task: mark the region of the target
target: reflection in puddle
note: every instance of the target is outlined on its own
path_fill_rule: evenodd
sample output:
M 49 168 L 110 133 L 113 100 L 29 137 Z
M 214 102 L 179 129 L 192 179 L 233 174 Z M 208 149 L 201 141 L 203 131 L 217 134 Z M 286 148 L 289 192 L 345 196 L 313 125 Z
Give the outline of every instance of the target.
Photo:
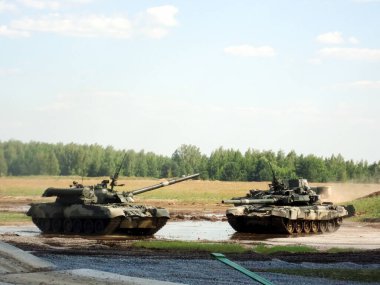
M 227 222 L 215 221 L 216 222 L 204 221 L 180 221 L 176 222 L 169 222 L 158 232 L 154 235 L 158 239 L 181 240 L 210 240 L 217 241 L 228 240 L 232 236 L 235 231 L 231 228 Z
M 279 235 L 258 234 L 248 233 L 239 233 L 235 232 L 227 222 L 218 221 L 214 222 L 206 221 L 180 221 L 178 222 L 169 222 L 165 227 L 155 234 L 155 238 L 159 239 L 178 240 L 187 240 L 191 241 L 196 240 L 221 241 L 231 240 L 248 241 L 264 240 L 275 237 L 279 237 Z M 284 237 L 288 237 L 285 234 Z

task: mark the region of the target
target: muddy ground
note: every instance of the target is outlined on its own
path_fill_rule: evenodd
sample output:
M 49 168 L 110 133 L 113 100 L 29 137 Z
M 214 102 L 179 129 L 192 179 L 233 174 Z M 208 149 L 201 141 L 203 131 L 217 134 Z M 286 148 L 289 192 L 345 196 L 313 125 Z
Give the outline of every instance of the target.
M 380 268 L 380 223 L 360 223 L 345 221 L 342 227 L 337 232 L 329 234 L 309 236 L 255 236 L 251 234 L 242 234 L 235 233 L 224 218 L 225 205 L 217 205 L 197 207 L 191 204 L 185 205 L 172 205 L 164 202 L 160 205 L 169 208 L 172 214 L 171 221 L 153 237 L 143 239 L 154 240 L 200 240 L 204 239 L 208 241 L 239 243 L 248 248 L 258 243 L 264 243 L 273 245 L 294 244 L 303 244 L 315 246 L 320 248 L 333 247 L 359 248 L 366 249 L 358 251 L 354 250 L 340 253 L 299 253 L 295 254 L 282 252 L 270 255 L 265 255 L 251 252 L 247 253 L 230 253 L 225 256 L 245 267 L 257 272 L 275 284 L 316 284 L 353 285 L 366 284 L 361 282 L 342 281 L 280 274 L 260 271 L 275 268 L 343 268 L 352 270 L 365 268 L 374 269 Z M 245 276 L 213 259 L 208 252 L 168 250 L 152 250 L 130 247 L 136 238 L 127 238 L 118 236 L 102 237 L 74 237 L 46 235 L 41 235 L 36 227 L 30 222 L 24 222 L 10 231 L 0 232 L 0 240 L 5 241 L 30 252 L 54 264 L 60 269 L 67 269 L 88 268 L 137 277 L 150 278 L 165 281 L 179 282 L 192 285 L 199 284 L 211 285 L 216 284 L 252 284 L 252 280 Z M 20 202 L 16 208 L 20 211 L 28 206 Z M 18 228 L 27 228 L 19 234 Z M 3 230 L 11 226 L 0 226 Z
M 360 264 L 380 264 L 380 224 L 368 224 L 345 221 L 340 229 L 333 233 L 310 235 L 281 236 L 246 234 L 235 233 L 229 226 L 227 222 L 219 221 L 204 221 L 178 220 L 169 223 L 153 237 L 128 237 L 120 235 L 115 235 L 99 237 L 93 236 L 78 236 L 50 235 L 42 235 L 33 224 L 27 223 L 17 226 L 0 226 L 0 240 L 10 243 L 28 251 L 38 254 L 58 254 L 84 256 L 122 256 L 146 258 L 153 255 L 158 257 L 175 259 L 184 257 L 192 259 L 210 259 L 209 253 L 185 251 L 181 252 L 172 250 L 151 250 L 134 248 L 130 245 L 137 240 L 185 240 L 238 243 L 249 249 L 256 244 L 261 243 L 272 245 L 308 245 L 322 249 L 335 248 L 345 248 L 346 252 L 338 253 L 312 253 L 302 254 L 280 253 L 269 256 L 254 253 L 232 254 L 227 255 L 234 260 L 255 260 L 260 261 L 276 259 L 294 263 L 301 262 L 326 263 L 349 262 Z M 186 234 L 188 230 L 192 235 Z M 197 235 L 203 238 L 199 239 Z
M 229 254 L 234 260 L 267 260 L 275 258 L 291 262 L 337 262 L 374 263 L 380 264 L 380 223 L 361 223 L 346 221 L 340 230 L 331 234 L 308 236 L 279 236 L 275 237 L 265 236 L 246 236 L 234 233 L 226 221 L 224 214 L 228 206 L 220 203 L 205 203 L 179 202 L 175 200 L 151 200 L 145 199 L 143 203 L 168 208 L 171 214 L 171 220 L 166 227 L 157 233 L 158 239 L 177 239 L 218 241 L 239 243 L 248 247 L 261 242 L 274 245 L 299 244 L 309 245 L 324 249 L 331 247 L 358 248 L 366 251 L 340 253 L 336 254 L 329 253 L 299 254 L 280 253 L 270 257 L 254 253 L 236 254 Z M 72 255 L 109 255 L 148 256 L 152 255 L 173 258 L 182 257 L 198 259 L 209 258 L 209 254 L 201 252 L 182 252 L 157 250 L 153 251 L 131 248 L 130 244 L 134 240 L 117 237 L 97 238 L 70 238 L 59 236 L 46 236 L 34 233 L 26 237 L 16 231 L 2 232 L 0 236 L 0 240 L 6 241 L 29 251 L 35 252 L 56 253 Z M 180 224 L 185 221 L 200 221 L 213 222 L 214 234 L 223 229 L 225 236 L 215 239 L 211 237 L 203 236 L 204 232 L 200 233 L 198 238 L 183 238 L 180 234 L 176 236 L 175 230 L 182 233 L 185 228 L 177 227 L 175 223 Z M 33 196 L 19 196 L 15 197 L 5 196 L 0 196 L 0 211 L 24 212 L 29 208 L 28 204 L 41 201 L 41 197 Z M 346 200 L 367 195 L 374 192 L 374 187 L 359 191 L 355 189 L 348 194 L 345 188 Z M 34 227 L 31 222 L 18 222 L 12 224 Z M 342 196 L 337 193 L 342 191 L 337 191 L 333 200 L 342 201 Z M 167 227 L 171 232 L 171 237 L 164 231 Z M 199 227 L 206 227 L 210 225 L 200 223 Z M 197 228 L 186 228 L 193 233 Z M 2 222 L 2 226 L 11 224 Z
M 70 239 L 59 237 L 24 237 L 12 236 L 12 234 L 2 234 L 0 239 L 17 246 L 20 248 L 38 254 L 59 254 L 72 255 L 95 256 L 126 256 L 147 257 L 154 256 L 160 258 L 166 258 L 179 259 L 185 256 L 188 259 L 210 259 L 210 254 L 207 252 L 181 251 L 177 250 L 155 250 L 129 247 L 132 241 L 105 239 L 85 239 L 80 238 Z M 379 249 L 358 251 L 354 250 L 346 252 L 336 253 L 328 253 L 324 252 L 316 253 L 295 253 L 281 252 L 269 255 L 265 255 L 251 252 L 249 253 L 228 253 L 228 257 L 234 260 L 245 260 L 268 261 L 274 258 L 288 262 L 297 263 L 303 262 L 324 263 L 349 262 L 360 264 L 380 264 L 380 247 Z

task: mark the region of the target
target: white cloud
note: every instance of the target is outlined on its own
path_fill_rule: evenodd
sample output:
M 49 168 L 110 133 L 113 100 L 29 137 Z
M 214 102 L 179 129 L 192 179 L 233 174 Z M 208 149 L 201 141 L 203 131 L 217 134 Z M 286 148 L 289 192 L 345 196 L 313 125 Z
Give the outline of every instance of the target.
M 10 28 L 4 25 L 2 26 L 0 26 L 0 37 L 3 36 L 11 38 L 18 38 L 29 37 L 30 35 L 30 33 L 26 31 L 22 31 L 15 29 Z
M 366 80 L 358 80 L 360 81 L 356 81 L 345 83 L 343 83 L 336 86 L 339 88 L 358 89 L 380 89 L 380 80 L 376 81 Z
M 348 38 L 348 41 L 352 44 L 359 44 L 359 40 L 356 38 L 351 36 L 351 37 Z
M 148 8 L 146 11 L 147 14 L 154 19 L 154 21 L 158 24 L 169 27 L 177 26 L 177 22 L 176 18 L 175 18 L 179 10 L 175 7 L 170 5 L 165 5 L 163 6 Z
M 149 8 L 138 16 L 133 22 L 138 34 L 142 34 L 147 36 L 151 38 L 158 39 L 165 37 L 170 31 L 169 29 L 177 26 L 178 24 L 176 17 L 179 10 L 175 7 L 170 5 L 166 5 L 162 6 Z
M 0 77 L 3 76 L 7 76 L 16 75 L 20 73 L 20 70 L 16 68 L 9 68 L 3 69 L 5 68 L 0 68 Z
M 73 36 L 90 37 L 102 37 L 125 38 L 130 38 L 132 31 L 132 26 L 130 22 L 126 17 L 118 16 L 109 17 L 97 15 L 92 15 L 79 17 L 69 16 L 61 16 L 58 14 L 54 15 L 51 15 L 38 18 L 28 18 L 11 22 L 11 26 L 15 29 L 22 31 L 37 32 L 47 32 Z
M 317 65 L 321 64 L 322 62 L 320 58 L 310 58 L 308 61 L 310 64 Z
M 380 60 L 380 49 L 357 48 L 338 48 L 334 47 L 336 48 L 325 48 L 321 49 L 318 51 L 318 55 L 323 58 L 329 58 L 341 60 L 361 60 L 376 61 Z
M 250 45 L 238 45 L 236 46 L 232 46 L 224 48 L 224 52 L 231 55 L 235 56 L 250 57 L 272 57 L 276 55 L 275 49 L 269 46 L 261 46 L 257 47 Z
M 159 39 L 167 35 L 172 27 L 178 25 L 176 18 L 178 11 L 176 7 L 168 5 L 150 8 L 131 19 L 123 15 L 114 15 L 110 16 L 98 15 L 81 15 L 77 16 L 71 15 L 65 15 L 58 13 L 41 16 L 30 17 L 14 20 L 7 26 L 0 27 L 0 36 L 17 37 L 28 36 L 35 32 L 46 33 L 53 33 L 67 36 L 86 37 L 130 38 L 134 36 L 143 35 L 152 38 Z M 54 9 L 58 9 L 61 2 L 54 4 L 54 1 L 48 1 L 26 0 L 21 1 L 37 7 Z M 86 2 L 89 0 L 71 0 L 70 3 Z
M 0 13 L 3 12 L 9 11 L 13 11 L 17 10 L 16 6 L 13 4 L 11 4 L 5 1 L 0 1 Z
M 19 0 L 20 3 L 25 6 L 31 8 L 41 10 L 57 10 L 65 7 L 77 5 L 81 5 L 86 4 L 92 2 L 92 0 L 59 0 L 61 1 L 53 0 Z
M 353 44 L 358 44 L 359 42 L 360 41 L 356 38 L 352 36 L 348 37 L 349 38 L 344 38 L 341 32 L 336 31 L 334 32 L 329 32 L 322 34 L 321 34 L 316 37 L 316 40 L 318 43 L 325 44 L 337 45 L 342 44 L 347 42 Z
M 316 37 L 317 42 L 324 44 L 340 44 L 344 43 L 344 40 L 341 33 L 339 32 L 330 32 L 322 34 L 321 34 Z
M 23 4 L 25 6 L 30 7 L 36 9 L 51 9 L 56 10 L 62 7 L 62 2 L 57 1 L 43 0 L 45 1 L 39 0 L 19 0 L 19 2 Z

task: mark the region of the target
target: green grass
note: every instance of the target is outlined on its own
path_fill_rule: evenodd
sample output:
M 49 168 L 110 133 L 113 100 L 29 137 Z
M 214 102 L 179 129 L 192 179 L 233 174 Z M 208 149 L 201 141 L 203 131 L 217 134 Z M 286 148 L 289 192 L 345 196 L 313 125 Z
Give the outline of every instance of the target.
M 363 251 L 362 249 L 352 248 L 331 248 L 326 251 L 328 253 L 341 253 L 354 252 L 358 252 Z
M 362 221 L 368 219 L 380 219 L 380 196 L 376 197 L 374 197 L 359 199 L 344 204 L 353 204 L 356 210 L 356 217 L 353 218 L 353 220 Z
M 260 244 L 252 248 L 254 252 L 262 254 L 271 254 L 279 252 L 300 253 L 310 253 L 319 252 L 316 248 L 308 246 L 299 245 L 295 245 L 275 246 L 269 246 L 261 244 Z
M 15 212 L 0 212 L 0 223 L 7 223 L 20 222 L 24 222 L 31 221 L 31 218 L 27 216 L 23 213 Z
M 380 270 L 376 269 L 340 269 L 336 268 L 328 269 L 285 269 L 276 268 L 272 269 L 262 270 L 268 272 L 280 273 L 289 275 L 293 275 L 311 277 L 316 277 L 348 281 L 373 282 L 378 282 L 380 279 Z M 256 268 L 251 270 L 257 272 Z
M 175 241 L 139 241 L 134 243 L 130 246 L 140 248 L 154 249 L 171 250 L 194 251 L 212 252 L 231 253 L 243 253 L 248 251 L 244 247 L 238 244 L 224 243 L 203 243 L 197 242 Z

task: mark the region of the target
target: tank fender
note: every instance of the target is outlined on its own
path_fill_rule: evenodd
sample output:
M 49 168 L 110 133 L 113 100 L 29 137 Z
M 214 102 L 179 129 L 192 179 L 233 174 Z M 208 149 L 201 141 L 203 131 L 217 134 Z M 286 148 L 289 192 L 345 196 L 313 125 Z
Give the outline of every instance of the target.
M 295 220 L 299 218 L 300 214 L 300 212 L 299 208 L 291 208 L 290 211 L 290 218 L 291 220 Z
M 33 218 L 62 218 L 63 216 L 63 208 L 61 205 L 54 203 L 34 203 L 36 204 L 31 204 L 31 206 L 29 210 L 28 210 L 26 214 L 27 216 L 31 216 Z
M 64 211 L 64 216 L 67 218 L 84 218 L 101 219 L 106 218 L 110 219 L 118 217 L 126 217 L 122 208 L 116 208 L 104 206 L 94 205 L 81 205 L 77 204 L 66 208 Z
M 226 215 L 228 215 L 241 216 L 245 214 L 245 207 L 241 206 L 239 207 L 233 207 L 226 210 Z
M 271 210 L 271 214 L 274 216 L 286 218 L 290 218 L 290 212 L 288 208 L 274 208 Z
M 158 217 L 163 217 L 170 218 L 170 215 L 168 210 L 164 208 L 157 208 L 156 211 L 155 216 Z
M 300 216 L 300 212 L 298 208 L 291 208 L 285 207 L 287 208 L 281 207 L 283 208 L 278 208 L 272 209 L 272 215 L 285 218 L 292 220 L 296 220 Z

